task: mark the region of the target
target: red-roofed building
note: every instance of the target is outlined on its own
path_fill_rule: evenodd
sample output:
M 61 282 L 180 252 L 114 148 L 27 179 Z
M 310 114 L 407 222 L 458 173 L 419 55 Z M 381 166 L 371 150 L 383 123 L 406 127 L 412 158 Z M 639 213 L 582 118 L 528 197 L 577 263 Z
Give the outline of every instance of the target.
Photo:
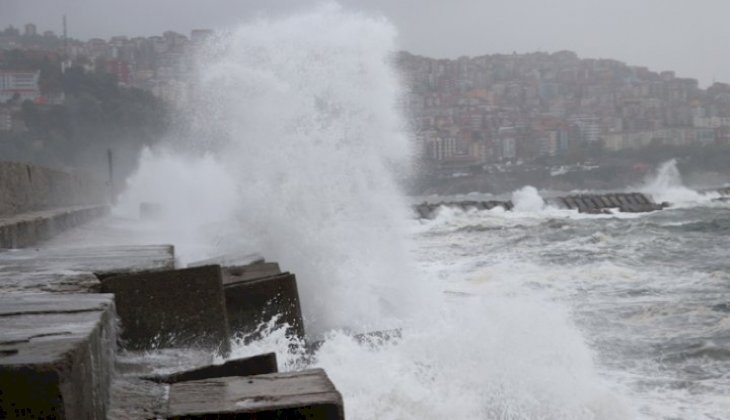
M 130 68 L 127 62 L 123 60 L 116 59 L 112 59 L 107 62 L 107 69 L 108 73 L 115 75 L 119 83 L 126 85 L 130 84 Z

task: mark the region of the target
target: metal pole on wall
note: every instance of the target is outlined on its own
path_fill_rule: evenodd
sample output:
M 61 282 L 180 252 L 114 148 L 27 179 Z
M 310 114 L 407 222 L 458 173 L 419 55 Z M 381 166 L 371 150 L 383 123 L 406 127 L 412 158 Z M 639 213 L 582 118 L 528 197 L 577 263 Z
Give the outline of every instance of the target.
M 112 150 L 108 149 L 107 153 L 108 159 L 109 178 L 110 194 L 110 201 L 112 205 L 116 204 L 115 190 L 114 186 L 113 165 L 113 157 Z

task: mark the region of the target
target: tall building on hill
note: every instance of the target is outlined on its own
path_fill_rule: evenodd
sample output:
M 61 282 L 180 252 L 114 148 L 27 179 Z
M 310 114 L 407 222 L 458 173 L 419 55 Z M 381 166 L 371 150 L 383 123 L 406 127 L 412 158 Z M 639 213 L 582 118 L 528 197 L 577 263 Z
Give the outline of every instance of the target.
M 29 23 L 25 25 L 24 36 L 35 36 L 37 33 L 37 28 L 35 24 Z

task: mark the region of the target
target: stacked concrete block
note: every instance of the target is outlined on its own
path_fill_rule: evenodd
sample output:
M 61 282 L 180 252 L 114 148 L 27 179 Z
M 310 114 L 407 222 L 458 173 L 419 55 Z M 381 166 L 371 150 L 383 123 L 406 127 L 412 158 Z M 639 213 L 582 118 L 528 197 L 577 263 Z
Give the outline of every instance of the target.
M 226 304 L 231 330 L 236 336 L 244 337 L 247 343 L 258 338 L 257 331 L 261 323 L 265 323 L 278 315 L 277 324 L 288 325 L 287 335 L 304 338 L 304 328 L 295 275 L 288 273 L 283 273 L 257 278 L 246 278 L 246 271 L 241 272 L 235 269 L 224 269 L 224 288 Z M 235 273 L 242 273 L 240 277 Z
M 132 246 L 85 249 L 31 249 L 0 252 L 0 274 L 9 274 L 0 287 L 0 334 L 0 418 L 28 417 L 104 419 L 151 418 L 267 418 L 344 419 L 342 398 L 322 370 L 278 374 L 276 355 L 271 353 L 209 365 L 197 363 L 201 354 L 204 359 L 229 353 L 231 326 L 239 331 L 253 332 L 259 324 L 279 315 L 278 322 L 289 325 L 291 335 L 303 337 L 304 331 L 295 275 L 280 271 L 279 265 L 254 258 L 252 264 L 220 268 L 217 264 L 174 270 L 174 249 L 170 246 Z M 69 273 L 84 277 L 93 277 L 100 290 L 108 294 L 61 294 Z M 197 361 L 183 366 L 200 366 L 162 375 L 153 375 L 161 356 L 170 351 L 176 352 L 173 360 Z M 124 345 L 124 357 L 131 357 L 117 367 L 114 362 L 117 342 Z M 22 294 L 17 290 L 46 290 L 51 284 L 53 293 Z M 157 357 L 147 360 L 147 352 L 156 349 Z M 76 291 L 83 285 L 74 283 Z
M 0 418 L 105 419 L 109 402 L 109 388 L 112 376 L 115 334 L 114 327 L 114 304 L 112 295 L 68 295 L 31 294 L 27 295 L 7 295 L 0 297 L 0 401 Z
M 276 353 L 266 353 L 249 357 L 231 360 L 221 364 L 205 366 L 171 374 L 165 375 L 160 375 L 144 378 L 152 381 L 171 384 L 174 383 L 215 378 L 238 376 L 248 376 L 274 373 L 278 372 Z
M 219 266 L 203 266 L 194 268 L 116 275 L 104 278 L 102 282 L 102 291 L 115 294 L 121 325 L 121 338 L 126 348 L 136 350 L 160 348 L 189 347 L 210 349 L 226 355 L 230 349 L 228 323 L 222 285 L 221 270 Z
M 244 281 L 260 278 L 282 274 L 278 263 L 274 262 L 264 262 L 262 261 L 243 266 L 231 266 L 223 268 L 224 278 L 224 285 Z
M 229 377 L 171 384 L 167 419 L 204 419 L 202 418 L 266 420 L 285 419 L 344 420 L 344 410 L 341 396 L 322 369 L 313 369 L 299 372 L 278 373 L 245 377 Z

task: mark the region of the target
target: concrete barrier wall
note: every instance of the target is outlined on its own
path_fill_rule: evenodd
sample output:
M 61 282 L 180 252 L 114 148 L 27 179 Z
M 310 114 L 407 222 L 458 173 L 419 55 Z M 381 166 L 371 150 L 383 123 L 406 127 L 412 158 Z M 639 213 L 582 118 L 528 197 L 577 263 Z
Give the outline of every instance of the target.
M 105 184 L 87 174 L 79 172 L 65 172 L 18 162 L 0 162 L 0 216 L 4 216 L 49 209 L 75 206 L 104 204 L 108 202 L 108 189 Z
M 108 214 L 110 206 L 104 205 L 95 206 L 81 206 L 24 213 L 17 215 L 5 217 L 0 217 L 0 249 L 7 248 L 21 248 L 33 246 L 62 232 Z

